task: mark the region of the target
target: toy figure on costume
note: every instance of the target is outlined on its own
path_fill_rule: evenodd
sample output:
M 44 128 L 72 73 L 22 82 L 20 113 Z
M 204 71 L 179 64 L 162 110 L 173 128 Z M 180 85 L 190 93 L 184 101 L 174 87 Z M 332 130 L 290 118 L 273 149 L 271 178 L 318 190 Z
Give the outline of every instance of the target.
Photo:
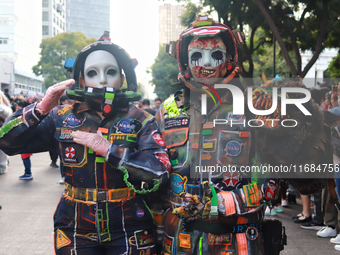
M 0 147 L 9 155 L 47 151 L 58 147 L 64 169 L 66 187 L 54 215 L 55 251 L 56 255 L 67 254 L 87 255 L 110 254 L 156 254 L 153 218 L 141 195 L 158 189 L 168 178 L 169 159 L 155 119 L 149 114 L 129 103 L 139 97 L 136 91 L 137 86 L 134 68 L 136 64 L 123 49 L 107 40 L 99 41 L 85 47 L 79 54 L 73 64 L 65 63 L 72 72 L 72 79 L 56 84 L 48 89 L 42 102 L 28 106 L 16 112 L 9 118 L 0 131 Z M 72 86 L 67 93 L 68 97 L 78 101 L 74 104 L 55 107 L 66 88 Z M 128 88 L 121 89 L 124 79 L 123 70 L 127 80 Z
M 243 39 L 240 33 L 233 34 L 230 28 L 211 19 L 205 14 L 198 16 L 197 21 L 193 22 L 190 28 L 184 31 L 177 42 L 170 45 L 169 54 L 177 59 L 180 71 L 179 76 L 181 83 L 177 92 L 171 97 L 164 101 L 156 115 L 157 120 L 168 150 L 172 166 L 167 192 L 170 208 L 164 215 L 163 254 L 248 254 L 265 254 L 265 245 L 270 248 L 272 254 L 278 254 L 283 247 L 282 232 L 282 226 L 279 221 L 263 222 L 264 212 L 263 196 L 259 186 L 251 181 L 251 175 L 232 170 L 247 165 L 251 165 L 251 160 L 254 156 L 253 135 L 249 127 L 240 125 L 214 125 L 214 119 L 243 121 L 246 116 L 233 114 L 232 96 L 229 90 L 215 89 L 214 84 L 226 84 L 231 81 L 243 90 L 241 85 L 234 78 L 241 70 L 237 63 L 238 59 L 237 46 Z M 276 244 L 269 242 L 263 243 L 269 236 L 278 238 Z

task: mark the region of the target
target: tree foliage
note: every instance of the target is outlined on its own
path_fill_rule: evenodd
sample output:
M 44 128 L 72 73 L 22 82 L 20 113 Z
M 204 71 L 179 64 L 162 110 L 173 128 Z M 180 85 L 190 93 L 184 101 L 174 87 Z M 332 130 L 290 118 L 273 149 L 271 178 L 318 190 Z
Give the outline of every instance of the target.
M 63 66 L 65 60 L 69 58 L 75 58 L 81 50 L 83 48 L 89 44 L 93 42 L 98 41 L 94 38 L 87 38 L 83 33 L 79 32 L 74 32 L 70 33 L 61 33 L 53 37 L 42 40 L 42 43 L 40 44 L 41 52 L 41 57 L 38 63 L 32 68 L 33 72 L 37 75 L 41 75 L 44 77 L 46 77 L 44 81 L 46 88 L 54 84 L 64 80 L 70 78 L 70 74 Z
M 266 45 L 273 45 L 273 36 L 275 36 L 277 42 L 280 47 L 278 52 L 285 60 L 293 76 L 299 75 L 303 78 L 315 62 L 324 48 L 335 45 L 336 33 L 332 32 L 334 28 L 339 28 L 338 14 L 340 10 L 340 2 L 336 0 L 279 0 L 275 1 L 263 0 L 202 0 L 202 6 L 209 6 L 217 11 L 220 21 L 227 25 L 232 29 L 238 29 L 247 34 L 247 42 L 241 46 L 239 54 L 239 63 L 243 68 L 242 77 L 249 78 L 253 77 L 254 71 L 254 66 L 253 57 L 260 48 Z M 302 71 L 301 51 L 311 50 L 314 55 Z M 260 36 L 255 36 L 260 27 L 266 32 Z
M 170 57 L 168 53 L 166 53 L 165 49 L 165 45 L 160 46 L 159 52 L 155 60 L 154 64 L 150 67 L 152 76 L 152 84 L 155 85 L 154 93 L 159 97 L 165 100 L 170 94 L 175 92 L 171 85 L 172 84 L 177 82 L 177 78 L 179 71 L 176 59 Z

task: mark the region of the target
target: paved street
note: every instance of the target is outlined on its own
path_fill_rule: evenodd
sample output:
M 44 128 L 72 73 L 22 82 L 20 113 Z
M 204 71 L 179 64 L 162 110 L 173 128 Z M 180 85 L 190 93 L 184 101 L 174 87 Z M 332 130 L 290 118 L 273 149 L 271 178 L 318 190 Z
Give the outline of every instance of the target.
M 31 157 L 32 165 L 32 171 L 34 179 L 31 181 L 21 181 L 17 178 L 23 174 L 24 167 L 20 156 L 14 156 L 10 157 L 10 164 L 6 174 L 0 176 L 0 205 L 2 205 L 2 210 L 0 210 L 0 255 L 53 255 L 53 241 L 52 237 L 53 229 L 53 214 L 63 189 L 63 185 L 56 184 L 60 179 L 59 169 L 50 167 L 50 159 L 48 153 L 35 154 Z M 301 211 L 301 205 L 292 205 L 284 209 L 283 213 L 270 217 L 279 219 L 283 221 L 286 228 L 286 232 L 288 237 L 288 244 L 285 249 L 281 254 L 286 255 L 321 255 L 325 255 L 340 254 L 334 250 L 334 245 L 330 243 L 328 238 L 317 238 L 315 230 L 304 230 L 297 224 L 292 223 L 291 216 Z

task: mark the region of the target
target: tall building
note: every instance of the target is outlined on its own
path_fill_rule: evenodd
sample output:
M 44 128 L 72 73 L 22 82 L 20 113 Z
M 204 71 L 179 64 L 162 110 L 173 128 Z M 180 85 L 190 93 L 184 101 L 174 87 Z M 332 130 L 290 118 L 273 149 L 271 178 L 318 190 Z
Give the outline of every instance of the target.
M 110 0 L 66 0 L 66 32 L 75 32 L 79 31 L 85 34 L 85 36 L 89 38 L 93 37 L 99 39 L 105 30 L 110 32 Z
M 181 32 L 185 30 L 185 27 L 181 25 L 180 17 L 184 11 L 184 7 L 180 5 L 174 5 L 167 4 L 159 6 L 159 44 L 161 45 L 165 43 L 167 44 L 171 41 L 175 41 L 179 39 L 179 36 Z
M 32 66 L 38 63 L 40 56 L 40 50 L 39 46 L 42 39 L 42 6 L 41 1 L 39 1 L 5 0 L 7 1 L 0 1 L 0 58 L 2 59 L 1 66 L 7 66 L 3 69 L 0 69 L 1 89 L 9 86 L 12 96 L 15 92 L 15 88 L 20 89 L 25 93 L 23 94 L 31 95 L 42 92 L 43 79 L 35 76 L 32 72 Z
M 58 34 L 66 31 L 66 0 L 42 0 L 42 35 L 43 39 L 50 37 L 52 37 Z

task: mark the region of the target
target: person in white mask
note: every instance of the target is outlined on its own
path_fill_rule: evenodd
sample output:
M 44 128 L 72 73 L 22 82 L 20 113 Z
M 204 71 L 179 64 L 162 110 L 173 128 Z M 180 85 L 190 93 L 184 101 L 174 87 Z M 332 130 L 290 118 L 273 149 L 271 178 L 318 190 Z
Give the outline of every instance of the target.
M 56 84 L 48 89 L 44 98 L 40 103 L 31 105 L 14 113 L 8 120 L 0 131 L 0 148 L 10 155 L 19 154 L 23 151 L 34 153 L 58 148 L 64 168 L 65 182 L 65 190 L 62 195 L 54 216 L 55 250 L 56 255 L 66 254 L 89 255 L 107 254 L 156 254 L 153 217 L 141 195 L 156 190 L 167 181 L 170 164 L 164 143 L 154 118 L 131 104 L 132 96 L 139 97 L 135 92 L 137 87 L 134 69 L 135 63 L 123 49 L 109 41 L 99 41 L 84 48 L 79 54 L 72 67 L 72 79 Z M 73 105 L 63 105 L 55 107 L 66 88 L 72 86 L 66 93 L 69 98 L 77 100 Z M 126 76 L 127 88 L 121 88 Z

